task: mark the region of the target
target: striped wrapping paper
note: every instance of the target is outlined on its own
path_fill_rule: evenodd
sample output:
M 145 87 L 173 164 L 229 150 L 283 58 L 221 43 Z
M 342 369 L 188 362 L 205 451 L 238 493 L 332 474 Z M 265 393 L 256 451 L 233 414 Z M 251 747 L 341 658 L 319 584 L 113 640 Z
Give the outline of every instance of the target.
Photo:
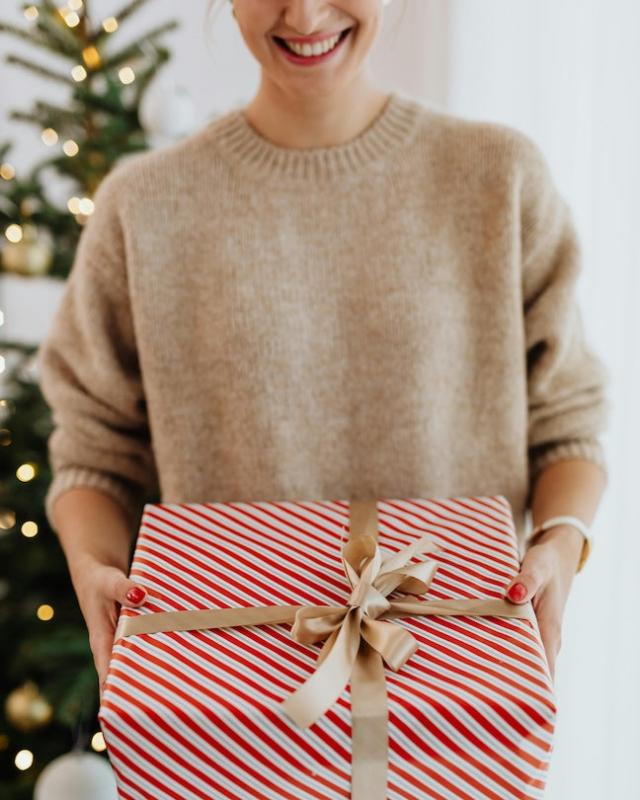
M 292 640 L 288 624 L 214 630 L 167 632 L 124 637 L 115 642 L 99 716 L 122 800 L 288 799 L 346 800 L 350 799 L 351 733 L 349 688 L 319 721 L 303 732 L 279 710 L 280 703 L 312 673 L 320 645 L 309 647 Z M 386 668 L 389 703 L 389 799 L 394 800 L 542 799 L 551 752 L 556 710 L 553 686 L 537 624 L 526 619 L 472 616 L 426 616 L 397 619 L 416 636 L 420 648 L 397 674 Z M 339 554 L 348 534 L 348 501 L 145 504 L 130 574 L 148 589 L 148 601 L 139 609 L 122 609 L 121 614 L 275 604 L 344 604 L 350 593 Z M 439 565 L 429 591 L 419 599 L 503 597 L 503 589 L 520 568 L 511 506 L 503 495 L 490 496 L 378 500 L 379 540 L 382 549 L 395 552 L 426 533 L 442 548 L 430 555 Z

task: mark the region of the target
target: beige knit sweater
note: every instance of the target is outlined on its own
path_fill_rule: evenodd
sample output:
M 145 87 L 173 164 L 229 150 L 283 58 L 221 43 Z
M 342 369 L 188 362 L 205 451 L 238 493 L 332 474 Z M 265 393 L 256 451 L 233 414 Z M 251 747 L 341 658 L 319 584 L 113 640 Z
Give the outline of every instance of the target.
M 39 352 L 42 388 L 56 423 L 48 444 L 54 476 L 45 503 L 50 524 L 53 503 L 64 490 L 83 485 L 104 490 L 123 504 L 135 529 L 145 497 L 170 502 L 438 497 L 502 494 L 511 502 L 520 542 L 524 535 L 532 481 L 544 466 L 563 458 L 582 457 L 606 467 L 600 435 L 608 421 L 608 371 L 587 344 L 575 292 L 582 258 L 569 208 L 556 188 L 540 147 L 523 132 L 503 124 L 454 116 L 395 91 L 372 125 L 349 142 L 331 147 L 290 150 L 259 135 L 237 106 L 172 146 L 139 154 L 118 165 L 101 184 L 54 322 Z

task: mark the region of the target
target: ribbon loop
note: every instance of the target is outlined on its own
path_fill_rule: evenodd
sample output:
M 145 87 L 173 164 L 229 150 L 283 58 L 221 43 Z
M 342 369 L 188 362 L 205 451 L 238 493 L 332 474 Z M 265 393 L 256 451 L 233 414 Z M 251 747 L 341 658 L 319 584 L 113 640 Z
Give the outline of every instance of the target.
M 361 629 L 361 634 L 368 644 L 381 655 L 388 666 L 396 672 L 400 669 L 417 649 L 417 642 L 414 636 L 405 628 L 388 622 L 363 618 Z
M 359 633 L 362 614 L 362 609 L 353 607 L 349 609 L 341 626 L 332 633 L 331 647 L 326 649 L 326 654 L 321 663 L 305 682 L 282 702 L 281 708 L 300 728 L 305 729 L 315 722 L 337 700 L 349 681 L 360 644 L 360 637 Z
M 371 584 L 366 583 L 362 581 L 355 587 L 349 600 L 348 605 L 361 607 L 366 615 L 375 618 L 379 616 L 390 608 L 390 603 L 382 593 Z
M 361 581 L 372 584 L 382 565 L 382 557 L 376 540 L 368 534 L 364 534 L 349 540 L 343 547 L 342 556 L 344 569 L 351 586 L 355 587 Z
M 303 644 L 313 644 L 326 638 L 329 634 L 343 623 L 348 608 L 340 606 L 304 606 L 297 609 L 291 631 L 292 638 Z M 388 603 L 386 611 L 391 607 Z
M 411 544 L 403 548 L 395 554 L 387 556 L 380 571 L 383 574 L 389 572 L 395 571 L 407 565 L 411 558 L 418 554 L 423 554 L 440 551 L 439 547 L 429 536 L 424 536 Z

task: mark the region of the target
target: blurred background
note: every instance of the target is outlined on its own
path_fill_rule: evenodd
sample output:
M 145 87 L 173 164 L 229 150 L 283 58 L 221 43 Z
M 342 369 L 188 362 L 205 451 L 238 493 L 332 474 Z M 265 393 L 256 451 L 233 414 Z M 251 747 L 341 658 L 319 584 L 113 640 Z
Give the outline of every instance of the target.
M 39 393 L 34 354 L 54 315 L 82 227 L 91 213 L 94 188 L 115 163 L 143 149 L 161 147 L 191 133 L 231 107 L 249 101 L 258 85 L 258 67 L 241 39 L 226 2 L 208 16 L 204 0 L 176 4 L 170 0 L 34 2 L 3 0 L 0 12 L 0 668 L 0 797 L 4 800 L 114 800 L 116 794 L 97 721 L 97 685 L 83 625 L 57 541 L 44 519 L 43 500 L 50 477 L 45 452 L 50 420 Z M 571 206 L 583 246 L 583 271 L 577 288 L 591 345 L 610 367 L 613 416 L 604 440 L 612 475 L 593 527 L 596 543 L 589 565 L 575 579 L 566 609 L 556 675 L 558 718 L 547 796 L 551 800 L 600 800 L 604 797 L 640 798 L 640 638 L 636 610 L 640 605 L 640 515 L 635 500 L 640 429 L 640 284 L 637 255 L 640 251 L 640 104 L 634 80 L 640 70 L 640 6 L 631 0 L 518 0 L 491 0 L 408 0 L 404 14 L 399 0 L 386 9 L 385 28 L 371 59 L 378 83 L 460 116 L 504 122 L 529 133 L 544 149 L 560 190 Z

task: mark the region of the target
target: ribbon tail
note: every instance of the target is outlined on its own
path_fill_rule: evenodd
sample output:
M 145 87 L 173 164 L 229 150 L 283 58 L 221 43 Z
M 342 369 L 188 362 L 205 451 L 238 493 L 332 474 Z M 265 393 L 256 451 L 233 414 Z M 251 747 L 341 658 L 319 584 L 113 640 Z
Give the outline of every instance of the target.
M 146 634 L 170 631 L 187 631 L 270 624 L 293 623 L 297 612 L 300 606 L 251 606 L 249 607 L 229 607 L 220 609 L 214 608 L 169 612 L 144 613 L 131 616 L 121 614 L 114 635 L 114 642 L 120 638 L 136 634 Z
M 391 607 L 378 616 L 379 620 L 387 620 L 405 616 L 442 614 L 451 615 L 476 616 L 494 616 L 527 619 L 533 623 L 536 619 L 531 600 L 524 604 L 517 604 L 503 598 L 474 598 L 420 601 L 403 598 L 389 602 Z
M 315 722 L 338 698 L 349 681 L 360 643 L 360 626 L 362 611 L 354 606 L 347 614 L 328 653 L 307 680 L 281 703 L 281 708 L 300 728 L 305 729 Z
M 351 679 L 352 737 L 352 775 L 351 800 L 387 800 L 388 761 L 388 703 L 384 667 L 382 657 L 366 641 L 362 641 L 354 666 Z

